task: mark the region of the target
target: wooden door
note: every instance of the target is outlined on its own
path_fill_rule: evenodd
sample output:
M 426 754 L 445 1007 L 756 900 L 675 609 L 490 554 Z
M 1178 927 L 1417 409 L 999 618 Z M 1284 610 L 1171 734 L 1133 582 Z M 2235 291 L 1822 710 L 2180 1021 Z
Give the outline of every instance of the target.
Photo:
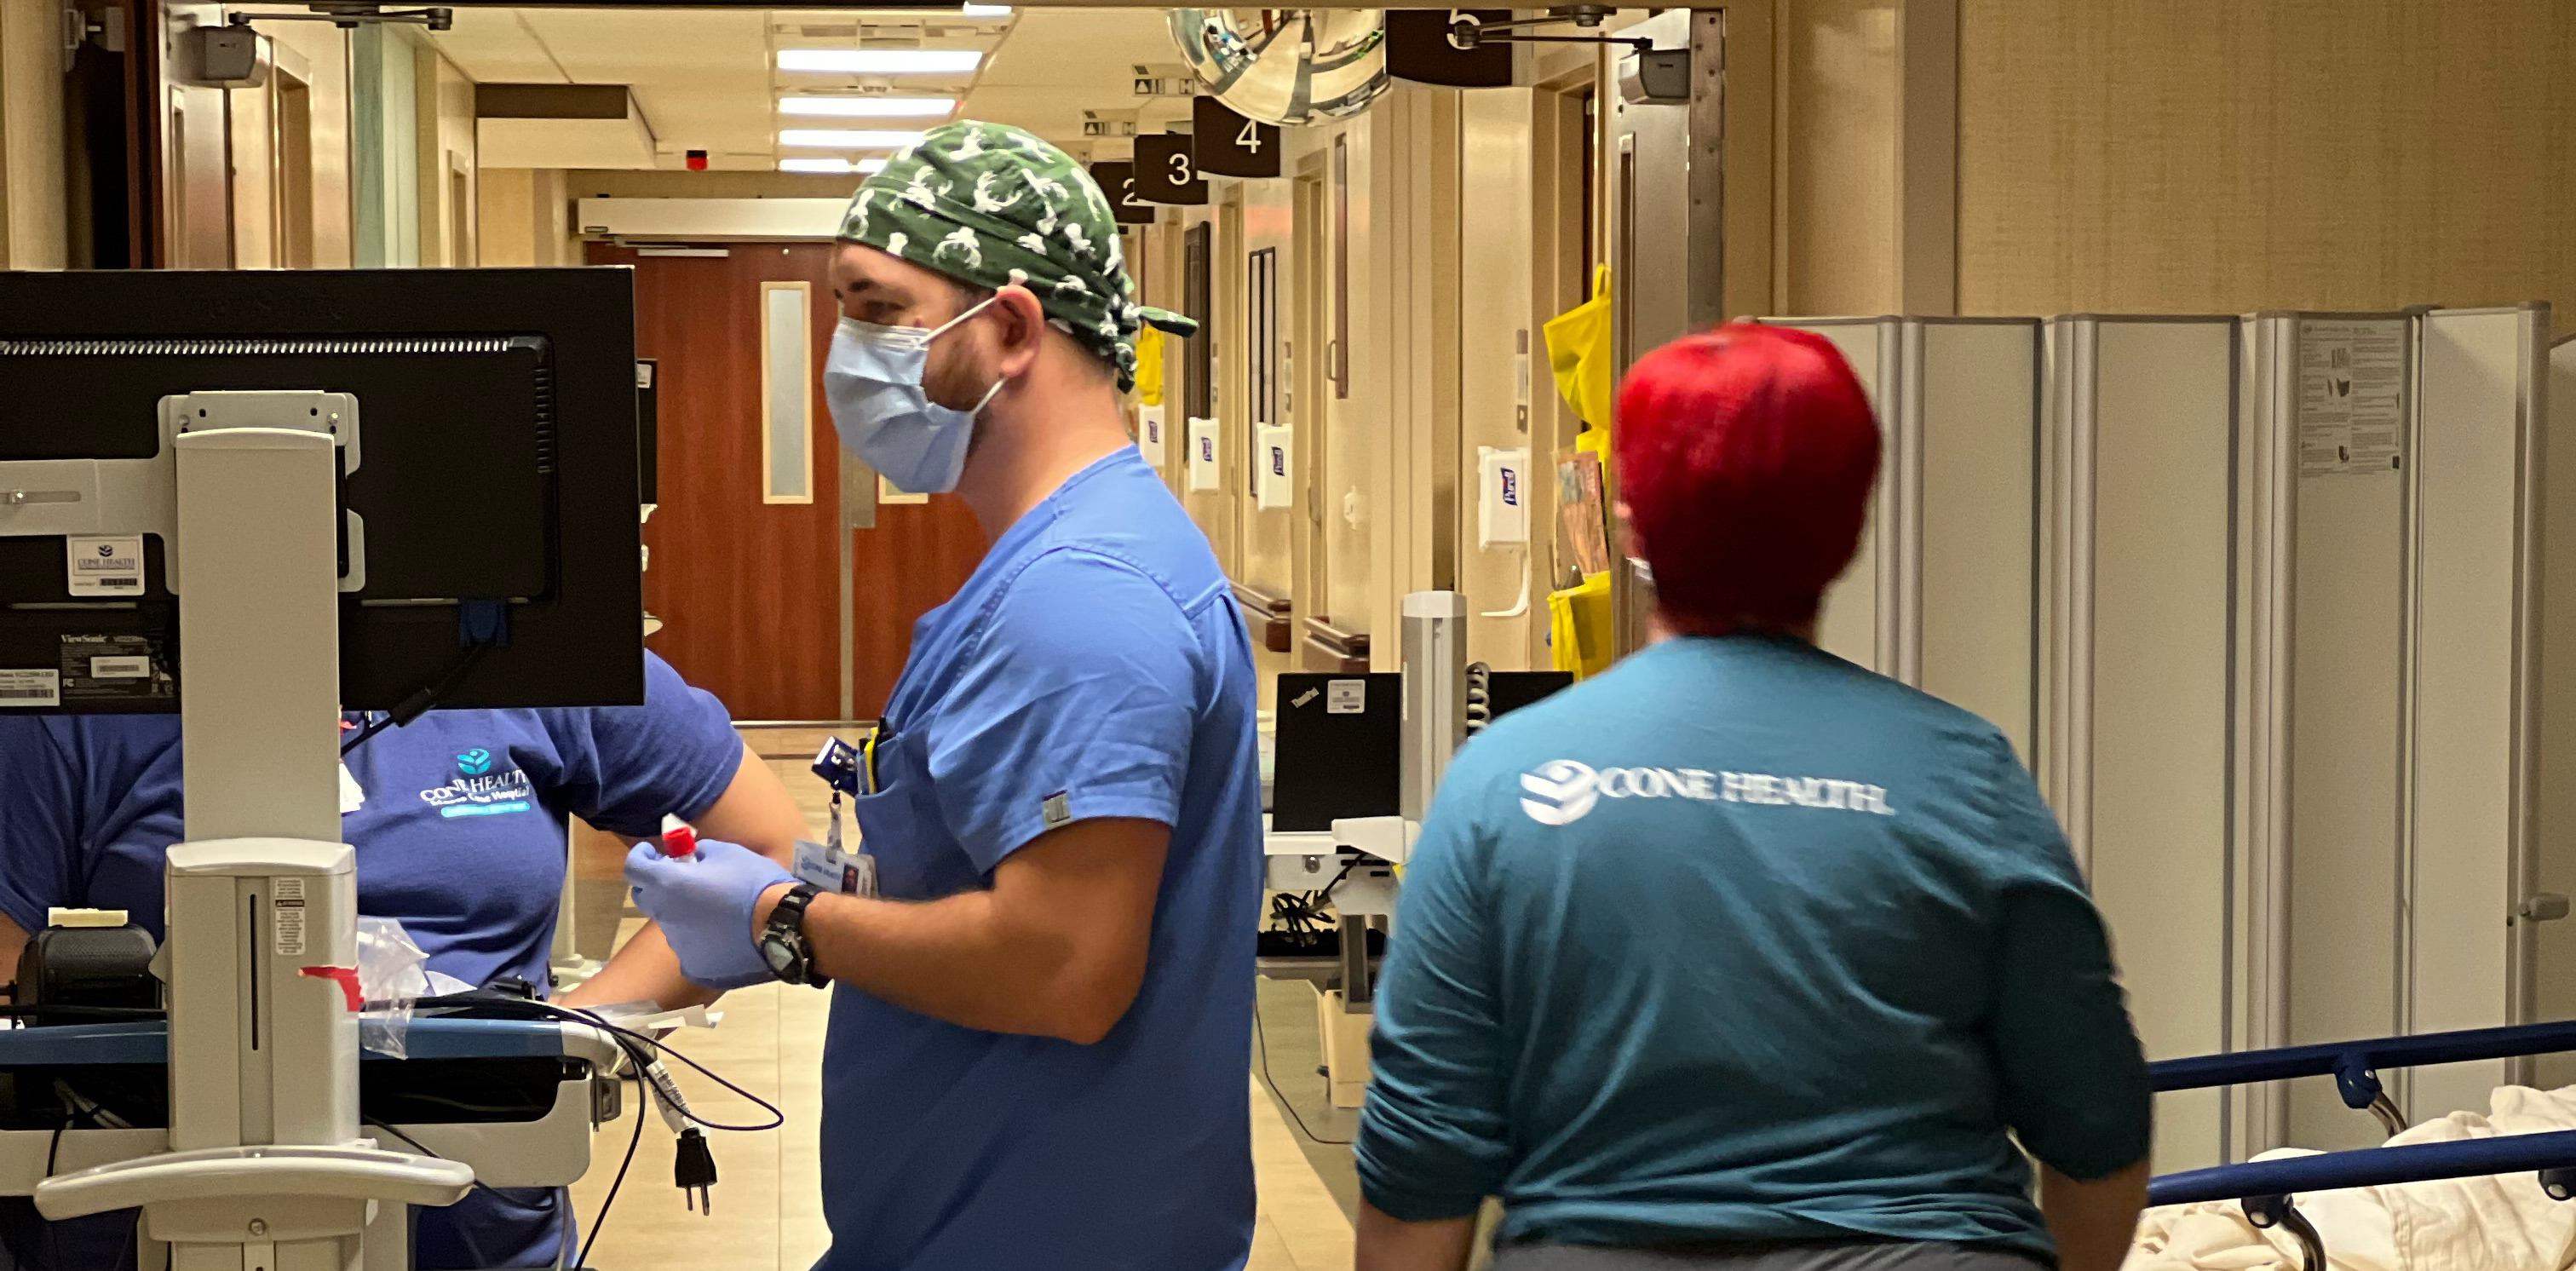
M 854 529 L 853 588 L 853 715 L 869 720 L 880 716 L 908 657 L 914 623 L 925 613 L 950 599 L 971 575 L 988 547 L 980 526 L 964 502 L 953 495 L 935 495 L 920 503 L 879 503 L 873 527 Z
M 837 318 L 827 282 L 829 244 L 741 244 L 703 249 L 704 254 L 642 256 L 630 249 L 595 242 L 587 248 L 590 263 L 635 267 L 638 356 L 659 360 L 659 508 L 644 530 L 651 557 L 644 584 L 647 609 L 666 624 L 648 643 L 694 684 L 717 695 L 739 720 L 817 721 L 841 715 L 839 450 L 821 395 L 821 368 Z M 766 439 L 763 283 L 810 283 L 810 502 L 774 502 Z

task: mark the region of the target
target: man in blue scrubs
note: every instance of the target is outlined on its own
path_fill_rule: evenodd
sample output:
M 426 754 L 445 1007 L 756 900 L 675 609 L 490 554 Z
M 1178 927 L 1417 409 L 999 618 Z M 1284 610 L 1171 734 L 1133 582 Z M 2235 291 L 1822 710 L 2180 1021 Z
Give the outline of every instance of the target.
M 648 654 L 645 705 L 632 708 L 434 711 L 370 738 L 345 760 L 364 803 L 344 815 L 344 834 L 355 849 L 360 912 L 400 920 L 436 970 L 481 987 L 508 976 L 544 990 L 566 863 L 568 815 L 629 838 L 656 835 L 666 814 L 787 857 L 805 822 L 777 777 L 744 746 L 721 703 Z M 122 909 L 158 938 L 163 924 L 164 853 L 185 838 L 181 725 L 178 716 L 46 716 L 0 713 L 0 980 L 12 977 L 27 933 L 43 928 L 51 907 Z M 556 1191 L 478 1189 L 454 1207 L 418 1213 L 413 1255 L 421 1271 L 557 1266 L 571 1227 Z M 23 1198 L 0 1200 L 0 1268 L 14 1260 L 29 1271 L 110 1271 L 133 1264 L 134 1220 L 127 1214 L 46 1224 Z M 686 980 L 658 932 L 646 931 L 564 1002 L 597 1006 L 650 998 L 675 1007 L 711 997 Z
M 838 981 L 824 1071 L 823 1200 L 835 1242 L 819 1271 L 1229 1271 L 1247 1260 L 1254 1214 L 1247 1083 L 1261 863 L 1255 688 L 1246 631 L 1208 543 L 1129 442 L 1122 411 L 1140 319 L 1186 331 L 1187 322 L 1133 306 L 1110 204 L 1069 156 L 1023 131 L 969 121 L 943 126 L 864 184 L 851 203 L 831 278 L 844 315 L 824 377 L 836 425 L 858 455 L 904 490 L 957 492 L 992 542 L 960 593 L 916 624 L 910 657 L 871 749 L 869 790 L 855 805 L 883 898 L 813 894 L 763 859 L 716 842 L 678 860 L 639 847 L 628 866 L 640 906 L 662 922 L 690 977 L 717 987 L 769 978 L 756 933 L 792 953 L 780 975 Z

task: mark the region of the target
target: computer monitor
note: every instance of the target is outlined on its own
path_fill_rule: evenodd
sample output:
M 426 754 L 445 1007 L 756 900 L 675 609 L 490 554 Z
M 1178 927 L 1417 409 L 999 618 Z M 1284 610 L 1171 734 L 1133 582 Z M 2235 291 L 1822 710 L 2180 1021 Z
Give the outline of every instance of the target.
M 1400 808 L 1399 761 L 1402 733 L 1403 691 L 1400 673 L 1359 674 L 1282 673 L 1277 677 L 1276 744 L 1270 827 L 1279 832 L 1328 832 L 1334 819 L 1398 815 Z
M 1489 675 L 1489 719 L 1497 719 L 1570 686 L 1575 680 L 1570 672 L 1552 671 L 1496 671 Z
M 150 674 L 70 677 L 55 703 L 0 700 L 0 707 L 111 713 L 175 712 L 184 693 L 177 598 L 166 587 L 167 543 L 146 539 L 142 575 L 130 593 L 73 595 L 65 535 L 27 536 L 40 504 L 12 506 L 11 489 L 43 484 L 27 461 L 152 459 L 161 448 L 161 400 L 198 391 L 327 391 L 354 395 L 362 441 L 353 460 L 344 454 L 340 695 L 346 710 L 391 710 L 457 669 L 467 602 L 506 603 L 509 643 L 489 649 L 437 702 L 446 708 L 629 705 L 643 701 L 637 372 L 630 270 L 601 269 L 0 273 L 0 672 L 57 670 L 106 652 L 148 660 Z

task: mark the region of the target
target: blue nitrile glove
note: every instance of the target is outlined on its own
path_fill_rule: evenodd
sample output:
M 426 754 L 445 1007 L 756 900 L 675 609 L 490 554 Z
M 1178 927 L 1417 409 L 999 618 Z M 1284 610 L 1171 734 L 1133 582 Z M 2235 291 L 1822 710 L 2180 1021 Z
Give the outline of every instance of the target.
M 758 948 L 753 919 L 760 898 L 770 887 L 798 880 L 777 862 L 739 845 L 701 838 L 693 855 L 669 858 L 650 842 L 637 845 L 629 854 L 625 872 L 639 910 L 660 925 L 688 980 L 709 988 L 729 990 L 770 982 L 775 978 Z

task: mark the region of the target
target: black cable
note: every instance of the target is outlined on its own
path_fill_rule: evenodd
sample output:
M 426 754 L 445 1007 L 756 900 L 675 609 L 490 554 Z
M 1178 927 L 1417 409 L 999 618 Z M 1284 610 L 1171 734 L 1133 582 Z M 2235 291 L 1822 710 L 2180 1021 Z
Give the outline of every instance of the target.
M 1258 1001 L 1256 996 L 1255 1019 L 1261 1074 L 1265 1083 L 1282 1108 L 1286 1110 L 1299 1129 L 1310 1141 L 1327 1146 L 1351 1146 L 1353 1139 L 1327 1139 L 1316 1135 L 1305 1123 L 1293 1104 L 1284 1097 L 1271 1073 L 1269 1059 L 1269 1050 Z
M 388 728 L 399 728 L 407 725 L 437 706 L 461 681 L 475 669 L 495 643 L 487 640 L 474 643 L 459 660 L 438 682 L 415 693 L 398 705 L 381 720 L 371 722 L 356 733 L 342 748 L 341 754 L 344 759 L 362 745 Z
M 342 758 L 344 759 L 366 742 L 374 737 L 390 725 L 391 715 L 385 715 L 380 718 L 372 719 L 355 731 L 350 740 L 344 744 L 340 752 Z
M 648 1085 L 641 1077 L 639 1068 L 639 1100 L 634 1112 L 636 1127 L 621 1165 L 597 1212 L 592 1218 L 591 1231 L 584 1240 L 575 1260 L 576 1267 L 587 1267 L 589 1253 L 605 1226 L 605 1220 L 631 1167 L 642 1137 L 648 1109 L 644 1102 L 652 1096 L 640 1087 Z
M 733 1125 L 710 1121 L 685 1107 L 678 1109 L 683 1119 L 702 1128 L 721 1132 L 756 1133 L 782 1128 L 787 1120 L 781 1108 L 723 1077 L 668 1044 L 611 1023 L 591 1012 L 533 1000 L 488 997 L 479 993 L 417 999 L 414 1010 L 461 1007 L 585 1024 L 607 1033 L 633 1063 L 640 1076 L 656 1054 L 673 1057 L 727 1091 L 771 1115 L 767 1124 Z
M 49 1015 L 92 1019 L 137 1020 L 158 1020 L 166 1018 L 166 1010 L 161 1008 L 88 1006 L 63 1004 L 0 1007 L 0 1018 L 32 1018 Z

